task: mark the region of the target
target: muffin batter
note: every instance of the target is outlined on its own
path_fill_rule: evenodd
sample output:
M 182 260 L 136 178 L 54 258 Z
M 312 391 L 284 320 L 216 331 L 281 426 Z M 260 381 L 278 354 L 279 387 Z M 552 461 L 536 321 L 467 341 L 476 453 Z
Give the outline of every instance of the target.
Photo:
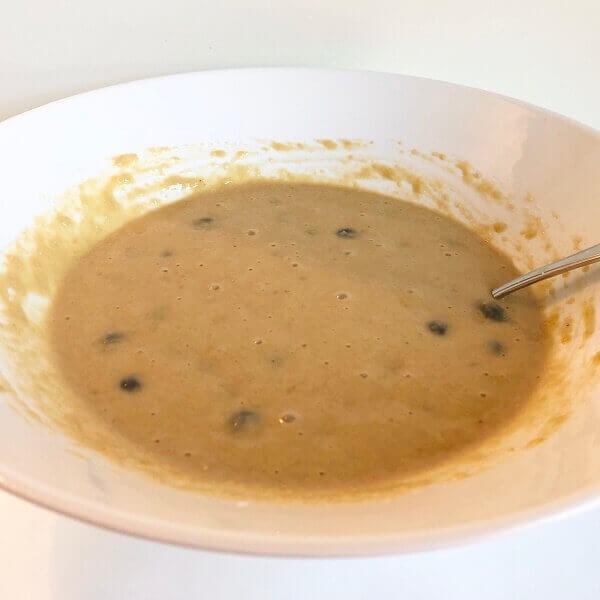
M 507 425 L 531 395 L 547 356 L 548 345 L 541 328 L 541 312 L 528 291 L 497 304 L 489 299 L 490 288 L 517 275 L 510 261 L 465 227 L 435 212 L 376 193 L 326 185 L 259 182 L 197 194 L 132 221 L 92 248 L 70 268 L 54 300 L 50 314 L 51 342 L 60 371 L 92 415 L 113 432 L 116 440 L 126 438 L 153 460 L 178 473 L 217 485 L 292 491 L 337 490 L 345 492 L 390 484 L 448 459 Z

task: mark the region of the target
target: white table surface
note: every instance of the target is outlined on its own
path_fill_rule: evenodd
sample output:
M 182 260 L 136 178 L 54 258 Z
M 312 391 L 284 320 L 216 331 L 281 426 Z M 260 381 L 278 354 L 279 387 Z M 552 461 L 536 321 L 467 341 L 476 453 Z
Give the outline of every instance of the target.
M 600 3 L 596 0 L 410 0 L 167 0 L 23 0 L 16 2 L 0 1 L 0 119 L 66 95 L 125 80 L 187 70 L 241 66 L 293 65 L 373 69 L 421 75 L 493 90 L 541 105 L 600 128 Z M 344 560 L 297 560 L 239 557 L 180 549 L 125 537 L 71 521 L 0 492 L 0 600 L 188 599 L 192 598 L 261 600 L 394 598 L 429 599 L 571 598 L 600 599 L 600 509 L 529 527 L 465 547 L 410 556 Z

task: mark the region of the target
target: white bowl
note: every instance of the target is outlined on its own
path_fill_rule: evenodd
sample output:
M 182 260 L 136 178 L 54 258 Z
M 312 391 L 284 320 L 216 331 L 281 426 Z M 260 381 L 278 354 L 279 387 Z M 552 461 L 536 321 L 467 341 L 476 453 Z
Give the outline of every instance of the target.
M 480 222 L 502 219 L 509 226 L 505 234 L 493 238 L 522 268 L 600 241 L 600 135 L 592 130 L 554 114 L 492 94 L 439 82 L 390 74 L 288 69 L 252 69 L 193 73 L 136 82 L 87 93 L 41 107 L 0 124 L 0 162 L 3 171 L 1 200 L 0 243 L 6 245 L 52 204 L 52 197 L 106 167 L 109 156 L 160 146 L 178 146 L 201 142 L 258 148 L 257 140 L 361 139 L 376 142 L 356 151 L 396 160 L 455 180 L 454 191 L 465 195 L 464 201 Z M 34 400 L 24 395 L 7 346 L 1 349 L 0 372 L 8 383 L 0 391 L 0 486 L 17 495 L 60 512 L 116 530 L 155 539 L 211 549 L 291 555 L 348 555 L 405 552 L 457 543 L 513 525 L 553 515 L 596 501 L 600 490 L 600 389 L 594 359 L 600 336 L 589 314 L 600 304 L 600 291 L 594 286 L 598 269 L 557 281 L 545 303 L 561 322 L 573 318 L 568 340 L 557 346 L 563 371 L 556 374 L 561 383 L 533 419 L 483 467 L 385 500 L 318 505 L 212 498 L 162 485 L 142 474 L 127 470 L 78 445 L 55 427 L 44 426 L 14 406 L 36 410 Z M 322 167 L 329 159 L 324 146 L 323 153 L 313 150 L 309 163 Z M 477 189 L 481 180 L 459 160 L 466 159 L 492 183 Z M 538 230 L 527 236 L 527 220 L 539 217 Z M 494 189 L 504 190 L 503 203 L 493 203 Z M 444 153 L 447 158 L 431 157 L 431 151 Z

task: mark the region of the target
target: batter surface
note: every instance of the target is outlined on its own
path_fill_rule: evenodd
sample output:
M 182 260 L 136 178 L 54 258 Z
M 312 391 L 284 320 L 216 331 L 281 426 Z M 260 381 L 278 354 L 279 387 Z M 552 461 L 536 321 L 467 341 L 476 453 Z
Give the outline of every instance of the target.
M 211 483 L 296 491 L 337 490 L 346 492 L 386 484 L 444 461 L 507 425 L 530 397 L 549 351 L 541 326 L 541 312 L 527 291 L 499 304 L 490 300 L 488 289 L 517 275 L 511 262 L 465 226 L 432 211 L 379 194 L 328 185 L 257 182 L 198 194 L 132 221 L 95 246 L 71 267 L 53 301 L 50 317 L 51 343 L 62 374 L 92 417 L 105 423 L 117 440 L 125 437 L 154 461 L 193 478 Z

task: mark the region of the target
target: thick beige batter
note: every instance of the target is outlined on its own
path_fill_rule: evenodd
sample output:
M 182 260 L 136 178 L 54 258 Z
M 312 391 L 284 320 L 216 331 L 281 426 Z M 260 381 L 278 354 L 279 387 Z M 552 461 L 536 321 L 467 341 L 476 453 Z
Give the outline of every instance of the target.
M 443 461 L 505 426 L 529 398 L 548 354 L 539 309 L 527 292 L 499 304 L 490 301 L 488 289 L 516 275 L 511 263 L 467 228 L 434 212 L 378 194 L 333 186 L 258 182 L 204 193 L 150 213 L 128 224 L 95 247 L 70 269 L 53 303 L 50 319 L 53 349 L 65 379 L 99 420 L 171 469 L 211 483 L 297 491 L 338 490 L 343 493 L 390 483 Z

